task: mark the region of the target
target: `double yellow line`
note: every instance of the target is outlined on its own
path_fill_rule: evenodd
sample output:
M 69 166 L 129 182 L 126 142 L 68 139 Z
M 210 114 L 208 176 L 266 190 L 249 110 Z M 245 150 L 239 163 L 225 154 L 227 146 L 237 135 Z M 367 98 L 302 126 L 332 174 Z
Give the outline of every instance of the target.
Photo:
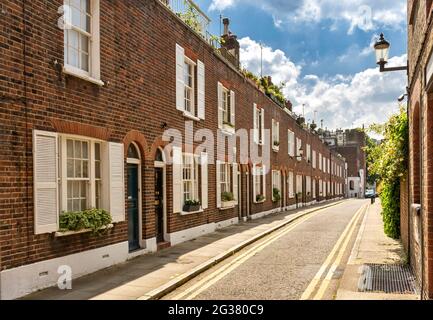
M 359 209 L 355 214 L 347 226 L 323 264 L 301 297 L 301 300 L 309 300 L 307 299 L 319 300 L 323 298 L 337 269 L 340 264 L 344 254 L 355 230 L 357 225 L 369 204 L 366 204 Z M 322 278 L 327 269 L 328 271 L 323 279 Z M 316 291 L 315 295 L 312 294 Z
M 291 231 L 298 226 L 308 220 L 316 216 L 325 210 L 330 208 L 324 208 L 302 217 L 272 234 L 263 241 L 254 246 L 228 263 L 222 266 L 215 271 L 207 275 L 196 283 L 170 299 L 175 300 L 191 300 L 206 290 L 219 281 L 228 274 L 240 266 L 249 259 L 262 250 Z

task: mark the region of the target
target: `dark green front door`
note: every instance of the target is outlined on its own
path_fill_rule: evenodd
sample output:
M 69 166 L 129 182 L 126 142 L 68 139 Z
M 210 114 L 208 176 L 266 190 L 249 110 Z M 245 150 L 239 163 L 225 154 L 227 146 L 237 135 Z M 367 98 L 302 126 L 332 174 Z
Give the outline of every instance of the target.
M 159 243 L 164 242 L 164 198 L 163 193 L 164 195 L 163 182 L 163 168 L 155 168 L 155 209 L 157 226 L 156 231 L 157 229 L 157 242 Z
M 136 164 L 128 164 L 127 168 L 128 190 L 127 196 L 128 218 L 128 232 L 129 250 L 132 251 L 139 249 L 139 201 L 139 180 L 138 176 L 139 172 L 139 166 Z

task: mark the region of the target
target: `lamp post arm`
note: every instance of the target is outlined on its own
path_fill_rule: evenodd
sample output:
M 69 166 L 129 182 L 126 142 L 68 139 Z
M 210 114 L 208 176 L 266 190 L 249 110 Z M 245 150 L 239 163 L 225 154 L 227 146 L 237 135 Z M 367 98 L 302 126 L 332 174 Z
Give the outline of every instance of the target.
M 384 72 L 401 71 L 406 71 L 408 70 L 408 66 L 395 67 L 391 67 L 387 68 L 386 69 L 385 64 L 381 63 L 380 66 L 380 72 Z

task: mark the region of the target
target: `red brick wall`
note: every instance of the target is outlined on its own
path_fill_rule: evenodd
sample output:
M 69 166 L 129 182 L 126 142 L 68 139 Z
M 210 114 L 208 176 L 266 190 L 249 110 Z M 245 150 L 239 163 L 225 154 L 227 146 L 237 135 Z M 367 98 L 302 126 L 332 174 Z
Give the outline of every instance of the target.
M 52 63 L 55 59 L 63 64 L 63 31 L 57 28 L 57 9 L 64 1 L 28 1 L 24 16 L 21 1 L 8 0 L 1 3 L 0 54 L 0 114 L 2 139 L 0 149 L 0 268 L 9 268 L 99 247 L 127 240 L 127 222 L 119 223 L 105 236 L 100 238 L 85 234 L 56 238 L 51 235 L 34 235 L 33 224 L 32 129 L 66 132 L 76 129 L 72 123 L 79 123 L 82 132 L 103 135 L 110 141 L 127 143 L 134 141 L 138 144 L 144 158 L 142 175 L 143 237 L 147 239 L 155 236 L 154 187 L 153 159 L 156 147 L 161 145 L 162 123 L 183 132 L 185 119 L 175 108 L 175 43 L 184 47 L 206 64 L 206 121 L 194 122 L 194 129 L 208 128 L 217 131 L 217 81 L 225 81 L 231 84 L 236 93 L 236 128 L 252 128 L 254 102 L 266 109 L 266 127 L 271 128 L 272 117 L 280 121 L 281 135 L 280 153 L 272 153 L 272 163 L 278 167 L 290 169 L 305 175 L 311 175 L 311 167 L 304 162 L 299 163 L 287 157 L 287 129 L 290 128 L 305 141 L 309 141 L 314 149 L 329 157 L 329 151 L 316 136 L 308 134 L 270 100 L 218 57 L 210 47 L 192 32 L 156 0 L 140 1 L 101 1 L 101 79 L 110 82 L 109 87 L 101 87 L 70 76 L 58 80 L 58 75 Z M 222 211 L 216 210 L 215 187 L 215 166 L 209 166 L 209 209 L 199 214 L 184 216 L 172 213 L 172 189 L 171 168 L 167 168 L 168 233 L 239 216 L 237 209 Z M 271 202 L 271 174 L 267 178 L 268 201 L 260 205 L 251 204 L 251 213 L 269 210 L 279 205 Z M 312 174 L 327 180 L 331 177 L 316 170 Z M 23 37 L 24 25 L 25 20 L 27 32 L 26 44 Z M 344 179 L 333 177 L 335 181 L 344 183 Z M 246 192 L 244 176 L 242 190 Z
M 433 299 L 433 199 L 432 195 L 433 185 L 433 165 L 432 161 L 433 155 L 432 143 L 433 139 L 432 89 L 427 87 L 425 70 L 433 50 L 431 1 L 422 1 L 408 0 L 408 7 L 409 18 L 408 35 L 409 84 L 411 101 L 409 110 L 410 130 L 411 135 L 410 140 L 410 184 L 412 195 L 411 203 L 421 203 L 422 207 L 421 219 L 422 223 L 421 229 L 423 237 L 422 246 L 419 253 L 413 254 L 411 262 L 415 269 L 424 271 L 422 275 L 424 282 L 424 296 Z M 413 237 L 416 233 L 411 223 L 410 235 L 412 252 Z

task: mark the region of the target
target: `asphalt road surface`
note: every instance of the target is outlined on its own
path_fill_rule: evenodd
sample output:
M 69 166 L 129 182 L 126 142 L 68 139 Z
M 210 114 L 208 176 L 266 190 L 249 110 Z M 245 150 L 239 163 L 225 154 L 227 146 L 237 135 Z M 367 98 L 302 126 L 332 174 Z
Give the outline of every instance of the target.
M 242 300 L 246 299 L 261 300 L 274 299 L 278 300 L 309 299 L 333 299 L 357 235 L 368 201 L 362 200 L 348 200 L 338 205 L 312 213 L 298 220 L 251 245 L 175 290 L 161 299 L 186 300 Z

